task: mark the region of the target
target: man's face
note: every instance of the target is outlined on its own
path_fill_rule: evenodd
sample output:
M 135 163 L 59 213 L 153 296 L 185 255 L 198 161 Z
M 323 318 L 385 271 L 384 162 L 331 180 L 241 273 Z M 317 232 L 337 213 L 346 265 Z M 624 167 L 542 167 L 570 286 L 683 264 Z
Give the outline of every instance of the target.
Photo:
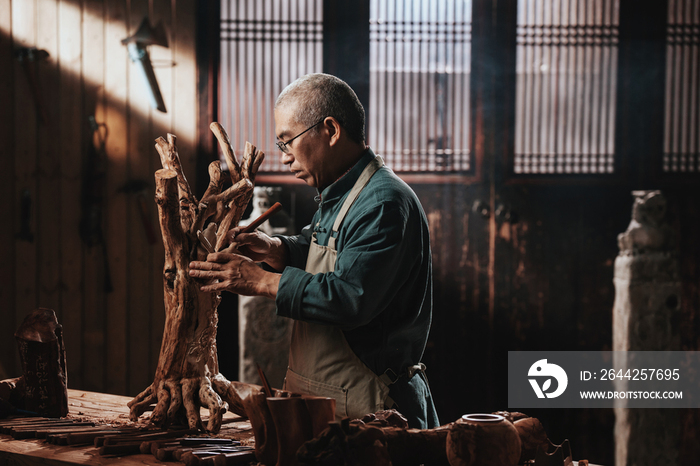
M 291 172 L 293 172 L 296 178 L 303 179 L 309 186 L 320 188 L 327 186 L 326 181 L 327 175 L 326 159 L 322 135 L 318 131 L 323 129 L 322 124 L 315 129 L 301 135 L 288 144 L 288 154 L 283 153 L 281 159 L 282 163 L 289 166 Z M 293 120 L 293 103 L 275 109 L 274 114 L 276 129 L 277 139 L 286 142 L 308 129 Z

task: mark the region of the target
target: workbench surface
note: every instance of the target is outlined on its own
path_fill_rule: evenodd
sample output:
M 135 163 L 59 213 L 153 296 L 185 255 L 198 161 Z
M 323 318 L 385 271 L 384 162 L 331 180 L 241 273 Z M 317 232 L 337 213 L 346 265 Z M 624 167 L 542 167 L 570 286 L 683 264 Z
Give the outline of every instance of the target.
M 60 446 L 49 444 L 42 439 L 14 440 L 11 436 L 0 434 L 0 466 L 10 465 L 12 466 L 27 465 L 62 466 L 79 464 L 86 465 L 108 465 L 112 464 L 127 465 L 164 465 L 151 454 L 140 454 L 121 457 L 100 456 L 95 446 Z M 108 424 L 139 426 L 146 425 L 147 421 L 142 419 L 139 423 L 131 423 L 128 418 L 129 410 L 126 404 L 133 398 L 129 397 L 68 389 L 69 418 L 93 421 L 97 424 Z M 244 443 L 251 442 L 253 436 L 249 422 L 231 413 L 226 413 L 220 434 L 216 437 L 239 439 Z M 202 410 L 201 414 L 203 418 L 208 417 L 208 411 Z
M 49 444 L 42 439 L 14 440 L 11 436 L 0 434 L 0 466 L 23 466 L 112 465 L 116 464 L 130 466 L 156 465 L 173 464 L 182 465 L 182 463 L 162 463 L 151 454 L 140 454 L 125 456 L 100 456 L 95 446 L 61 446 Z M 133 398 L 124 396 L 113 395 L 68 389 L 69 418 L 92 421 L 98 424 L 141 426 L 147 425 L 147 419 L 142 419 L 137 423 L 130 422 L 127 403 Z M 253 444 L 253 434 L 249 422 L 232 413 L 225 413 L 221 431 L 217 437 L 238 439 L 244 444 Z M 202 408 L 201 415 L 204 420 L 208 416 L 208 412 Z M 577 466 L 578 462 L 574 460 L 573 465 Z

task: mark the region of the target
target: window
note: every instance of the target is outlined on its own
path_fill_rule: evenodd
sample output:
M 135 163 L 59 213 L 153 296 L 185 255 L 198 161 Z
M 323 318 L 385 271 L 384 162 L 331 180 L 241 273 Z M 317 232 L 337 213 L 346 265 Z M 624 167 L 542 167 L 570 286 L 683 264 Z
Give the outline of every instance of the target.
M 367 128 L 368 143 L 387 160 L 388 165 L 398 172 L 466 172 L 471 169 L 470 154 L 470 111 L 469 106 L 471 35 L 471 0 L 446 0 L 438 2 L 426 0 L 400 0 L 391 2 L 372 0 L 370 4 L 370 98 Z
M 608 174 L 614 172 L 615 96 L 617 69 L 618 17 L 618 0 L 519 0 L 518 5 L 516 66 L 516 120 L 514 174 Z
M 508 170 L 516 179 L 534 175 L 595 175 L 607 177 L 620 174 L 619 149 L 625 157 L 637 157 L 638 152 L 615 147 L 617 122 L 630 108 L 618 109 L 618 72 L 629 78 L 625 67 L 618 69 L 618 53 L 624 64 L 630 50 L 620 48 L 620 0 L 518 0 L 516 12 L 507 5 L 484 8 L 501 13 L 500 22 L 507 25 L 515 55 L 515 69 L 500 70 L 514 87 L 516 98 L 499 96 L 508 107 L 501 119 L 514 127 Z M 357 41 L 369 40 L 369 80 L 367 124 L 367 141 L 395 171 L 404 174 L 468 175 L 477 173 L 472 148 L 471 70 L 472 50 L 472 0 L 364 0 L 369 7 L 369 38 L 363 28 Z M 289 82 L 307 73 L 323 71 L 323 0 L 221 0 L 222 21 L 219 98 L 222 124 L 229 131 L 236 150 L 240 153 L 247 138 L 269 155 L 261 170 L 269 174 L 287 173 L 276 147 L 272 109 L 277 95 Z M 664 173 L 700 173 L 700 0 L 668 0 L 664 126 L 658 125 L 658 138 L 663 137 L 663 155 L 659 149 L 649 156 L 662 159 Z M 624 24 L 627 29 L 634 20 L 627 11 Z M 637 39 L 624 36 L 625 48 Z M 661 109 L 640 109 L 661 116 Z M 661 78 L 649 85 L 661 90 Z M 628 160 L 628 165 L 639 166 L 638 160 Z M 657 13 L 654 25 L 664 21 Z M 346 52 L 341 59 L 353 60 Z
M 284 87 L 295 79 L 306 74 L 322 71 L 322 0 L 221 0 L 221 71 L 219 97 L 221 112 L 219 121 L 229 133 L 234 149 L 238 155 L 242 155 L 246 140 L 259 146 L 267 155 L 260 172 L 289 172 L 280 162 L 280 153 L 275 144 L 273 108 L 275 100 Z
M 669 0 L 668 5 L 667 45 L 666 49 L 665 114 L 663 168 L 663 172 L 700 172 L 700 65 L 699 61 L 700 43 L 700 0 Z

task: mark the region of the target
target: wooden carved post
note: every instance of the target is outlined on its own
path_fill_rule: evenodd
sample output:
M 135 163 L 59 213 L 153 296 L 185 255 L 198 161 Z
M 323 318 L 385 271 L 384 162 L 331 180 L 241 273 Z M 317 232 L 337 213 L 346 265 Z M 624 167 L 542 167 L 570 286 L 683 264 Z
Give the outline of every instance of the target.
M 183 172 L 176 146 L 176 137 L 169 133 L 167 141 L 161 137 L 155 141 L 163 168 L 156 172 L 156 200 L 165 252 L 163 279 L 166 320 L 159 359 L 153 383 L 129 403 L 131 418 L 135 420 L 156 402 L 150 421 L 157 425 L 177 423 L 186 417 L 189 428 L 201 428 L 199 406 L 208 407 L 210 414 L 207 431 L 219 432 L 223 414 L 229 409 L 239 414 L 245 414 L 241 398 L 255 388 L 236 382 L 230 382 L 219 373 L 216 341 L 218 293 L 204 293 L 199 290 L 201 284 L 188 276 L 189 262 L 194 259 L 206 260 L 206 251 L 199 243 L 197 231 L 208 231 L 216 251 L 221 249 L 226 234 L 230 227 L 237 224 L 252 196 L 255 176 L 265 154 L 247 142 L 242 162 L 238 163 L 225 130 L 217 123 L 211 123 L 210 128 L 217 138 L 225 156 L 233 185 L 223 192 L 222 168 L 219 161 L 212 162 L 209 167 L 210 183 L 201 200 L 196 199 Z

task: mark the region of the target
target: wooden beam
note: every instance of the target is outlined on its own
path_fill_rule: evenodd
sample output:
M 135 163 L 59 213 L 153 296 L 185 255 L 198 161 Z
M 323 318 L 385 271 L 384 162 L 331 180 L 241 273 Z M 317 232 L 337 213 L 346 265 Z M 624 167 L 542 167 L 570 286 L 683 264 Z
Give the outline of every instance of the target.
M 83 304 L 83 342 L 85 350 L 82 357 L 83 377 L 83 388 L 94 390 L 104 390 L 106 351 L 106 321 L 105 264 L 102 247 L 96 246 L 89 246 L 83 242 L 83 271 L 82 282 Z M 78 163 L 85 165 L 89 155 L 88 146 L 97 144 L 88 125 L 88 116 L 94 116 L 98 124 L 105 121 L 105 58 L 104 52 L 105 42 L 104 30 L 105 4 L 101 2 L 84 2 L 82 14 L 85 19 L 82 24 L 81 35 L 82 57 L 82 89 L 84 105 L 83 116 L 80 123 L 83 129 L 81 157 Z M 81 170 L 81 185 L 86 174 Z M 71 355 L 67 354 L 69 373 Z M 81 208 L 80 217 L 87 215 Z M 102 205 L 103 217 L 106 206 Z
M 14 115 L 15 149 L 15 175 L 16 189 L 13 201 L 19 208 L 20 224 L 14 242 L 16 265 L 16 324 L 21 323 L 26 315 L 38 306 L 37 275 L 37 256 L 36 229 L 38 224 L 37 209 L 37 186 L 36 173 L 39 168 L 37 160 L 37 129 L 38 121 L 36 101 L 32 89 L 36 90 L 37 83 L 32 81 L 36 76 L 36 63 L 26 60 L 22 63 L 14 59 L 14 93 L 17 104 Z M 36 5 L 34 1 L 12 2 L 12 21 L 13 41 L 16 47 L 33 47 L 36 43 Z
M 106 4 L 105 29 L 105 123 L 109 132 L 106 143 L 108 162 L 107 173 L 106 226 L 104 230 L 113 288 L 107 299 L 106 329 L 107 347 L 106 365 L 110 368 L 105 374 L 105 390 L 113 393 L 126 394 L 127 378 L 127 312 L 128 300 L 127 279 L 129 268 L 128 239 L 128 230 L 125 220 L 127 216 L 127 199 L 117 191 L 127 182 L 127 136 L 128 126 L 127 112 L 128 80 L 128 55 L 125 47 L 121 43 L 121 39 L 128 36 L 126 3 L 120 0 L 108 0 Z
M 65 343 L 70 385 L 78 387 L 83 386 L 83 353 L 84 345 L 83 330 L 83 246 L 78 230 L 80 219 L 82 162 L 87 132 L 87 120 L 84 113 L 81 82 L 82 74 L 82 31 L 81 2 L 77 0 L 64 0 L 59 4 L 58 21 L 62 26 L 59 28 L 58 59 L 61 65 L 58 110 L 60 117 L 56 123 L 59 129 L 58 133 L 60 166 L 60 194 L 56 200 L 60 205 L 61 221 L 59 225 L 61 244 L 54 244 L 60 251 L 60 276 L 62 285 L 59 308 L 61 312 L 60 323 L 64 326 Z
M 15 295 L 16 285 L 14 236 L 18 226 L 15 178 L 15 166 L 14 149 L 15 128 L 13 122 L 15 111 L 15 81 L 12 33 L 12 15 L 4 14 L 0 16 L 0 69 L 9 70 L 0 74 L 0 101 L 4 102 L 4 110 L 0 114 L 0 154 L 4 154 L 0 159 L 0 197 L 9 200 L 1 205 L 0 214 L 6 221 L 5 226 L 0 233 L 0 243 L 7 246 L 0 248 L 0 280 L 4 284 L 0 291 L 0 308 L 6 325 L 13 329 L 16 328 L 16 316 Z M 20 369 L 16 362 L 16 345 L 12 338 L 0 338 L 0 371 L 0 379 L 9 378 L 20 373 Z M 12 0 L 0 0 L 0 11 L 7 12 L 11 11 Z
M 128 306 L 125 310 L 127 315 L 127 389 L 126 393 L 137 393 L 148 384 L 153 371 L 149 366 L 149 357 L 151 333 L 151 299 L 153 274 L 151 273 L 152 247 L 145 232 L 147 227 L 142 218 L 141 209 L 153 209 L 153 159 L 157 159 L 153 150 L 152 123 L 152 115 L 159 112 L 150 108 L 147 87 L 136 65 L 129 61 L 128 68 L 129 87 L 127 96 L 128 120 L 128 131 L 126 135 L 128 171 L 128 177 L 125 185 L 119 188 L 122 198 L 126 201 L 128 242 L 127 253 L 127 294 Z M 150 18 L 148 2 L 131 2 L 127 13 L 128 35 L 134 34 L 144 18 Z M 164 47 L 155 46 L 148 48 L 152 60 L 156 59 L 155 53 Z M 155 226 L 155 241 L 159 240 Z

